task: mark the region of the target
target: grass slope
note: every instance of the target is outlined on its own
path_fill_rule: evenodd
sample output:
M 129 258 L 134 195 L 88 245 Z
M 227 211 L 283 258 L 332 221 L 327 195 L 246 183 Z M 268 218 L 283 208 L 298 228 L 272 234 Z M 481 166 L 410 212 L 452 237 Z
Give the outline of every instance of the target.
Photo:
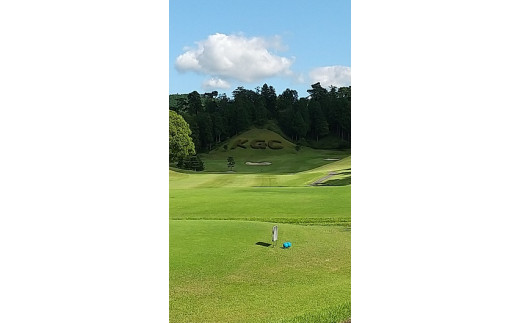
M 172 189 L 205 188 L 240 187 L 258 187 L 265 186 L 274 187 L 272 186 L 280 187 L 289 186 L 293 187 L 300 186 L 306 186 L 318 179 L 332 172 L 340 173 L 339 177 L 343 177 L 350 176 L 350 170 L 351 166 L 350 157 L 346 157 L 338 161 L 333 162 L 320 160 L 326 164 L 319 167 L 301 172 L 288 174 L 272 174 L 263 172 L 250 174 L 248 173 L 233 173 L 207 174 L 203 172 L 192 172 L 186 171 L 182 172 L 176 171 L 170 171 L 170 186 Z M 252 170 L 261 170 L 263 166 L 245 166 Z
M 302 226 L 286 224 L 279 225 L 279 241 L 292 241 L 293 247 L 286 249 L 266 247 L 255 244 L 259 242 L 270 242 L 271 224 L 259 222 L 225 221 L 193 221 L 171 220 L 170 228 L 170 322 L 274 322 L 282 320 L 286 322 L 300 322 L 307 317 L 344 319 L 350 315 L 350 306 L 346 306 L 345 300 L 350 296 L 350 256 L 350 231 L 340 227 Z
M 340 173 L 350 168 L 350 156 L 321 167 L 292 175 L 238 174 L 223 174 L 181 173 L 170 171 L 170 219 L 235 219 L 285 223 L 318 224 L 336 224 L 350 226 L 350 202 L 351 186 L 325 187 L 308 187 L 310 183 L 333 171 Z
M 279 174 L 294 173 L 308 170 L 328 164 L 324 159 L 329 158 L 344 158 L 349 155 L 349 151 L 333 150 L 317 150 L 307 147 L 302 147 L 298 152 L 295 145 L 274 132 L 266 129 L 252 129 L 230 139 L 223 143 L 216 149 L 207 154 L 199 154 L 205 164 L 205 172 L 224 172 L 228 171 L 227 162 L 227 158 L 231 156 L 235 159 L 235 163 L 234 171 L 240 173 L 258 173 Z M 263 149 L 254 149 L 250 147 L 250 143 L 255 139 L 259 139 L 267 141 L 272 140 L 279 140 L 284 148 L 275 150 L 269 148 Z M 267 161 L 273 163 L 268 166 L 249 166 L 244 163 L 249 162 L 258 162 Z M 244 145 L 246 148 L 237 147 L 232 149 L 233 144 L 238 140 L 248 140 Z M 223 147 L 227 145 L 227 150 Z

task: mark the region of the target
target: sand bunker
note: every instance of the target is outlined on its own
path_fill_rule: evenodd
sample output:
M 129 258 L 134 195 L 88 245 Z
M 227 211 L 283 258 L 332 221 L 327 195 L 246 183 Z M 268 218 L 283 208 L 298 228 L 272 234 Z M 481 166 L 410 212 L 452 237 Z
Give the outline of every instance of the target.
M 271 165 L 273 163 L 269 162 L 247 162 L 244 164 L 248 165 L 261 166 Z
M 327 158 L 323 160 L 327 161 L 336 161 L 340 159 L 338 158 Z

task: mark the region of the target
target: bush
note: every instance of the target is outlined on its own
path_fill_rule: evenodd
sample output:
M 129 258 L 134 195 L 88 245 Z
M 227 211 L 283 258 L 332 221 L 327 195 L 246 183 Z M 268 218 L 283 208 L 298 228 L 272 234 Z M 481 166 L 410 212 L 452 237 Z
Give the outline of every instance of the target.
M 203 171 L 204 169 L 204 164 L 203 162 L 198 155 L 194 155 L 185 159 L 181 158 L 179 160 L 177 164 L 177 167 L 182 169 L 199 171 Z
M 308 143 L 306 139 L 305 138 L 302 138 L 298 139 L 295 143 L 302 146 L 308 146 Z

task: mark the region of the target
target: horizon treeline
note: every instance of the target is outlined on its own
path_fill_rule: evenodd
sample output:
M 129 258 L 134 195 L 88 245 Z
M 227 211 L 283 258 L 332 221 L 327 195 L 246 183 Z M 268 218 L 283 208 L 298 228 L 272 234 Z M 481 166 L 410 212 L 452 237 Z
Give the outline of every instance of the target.
M 332 137 L 337 144 L 337 148 L 350 148 L 351 132 L 351 87 L 335 87 L 323 88 L 319 82 L 312 85 L 307 97 L 298 97 L 297 91 L 288 88 L 278 95 L 273 87 L 265 84 L 261 87 L 257 87 L 254 91 L 240 87 L 234 90 L 230 99 L 225 93 L 220 94 L 216 91 L 201 94 L 196 91 L 186 94 L 169 94 L 169 109 L 174 111 L 181 115 L 189 125 L 192 132 L 191 136 L 197 152 L 207 152 L 215 147 L 219 143 L 248 129 L 252 126 L 263 127 L 276 131 L 277 126 L 286 137 L 297 143 L 308 145 L 313 142 L 317 142 L 324 137 Z

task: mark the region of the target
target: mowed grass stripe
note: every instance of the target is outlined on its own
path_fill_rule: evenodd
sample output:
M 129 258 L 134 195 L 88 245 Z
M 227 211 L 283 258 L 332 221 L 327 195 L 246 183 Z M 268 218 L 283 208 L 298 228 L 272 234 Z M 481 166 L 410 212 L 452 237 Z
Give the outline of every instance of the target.
M 322 177 L 334 171 L 340 173 L 350 169 L 350 157 L 335 162 L 331 162 L 327 165 L 323 166 L 303 172 L 291 174 L 243 174 L 237 173 L 217 174 L 213 174 L 190 172 L 192 173 L 184 172 L 170 171 L 170 189 L 177 189 L 209 188 L 232 187 L 276 186 L 305 186 Z
M 350 299 L 350 231 L 341 227 L 303 226 L 287 224 L 279 224 L 279 246 L 275 248 L 260 246 L 256 242 L 269 242 L 272 223 L 233 221 L 213 221 L 209 220 L 191 221 L 170 221 L 170 322 L 270 322 L 293 318 L 299 322 L 301 318 L 333 316 L 345 319 L 350 315 L 350 307 L 344 307 L 345 301 Z M 279 248 L 282 241 L 291 241 L 294 246 L 286 250 Z
M 350 223 L 350 197 L 351 193 L 350 186 L 340 186 L 338 187 L 281 187 L 225 188 L 200 188 L 195 190 L 175 189 L 170 189 L 170 219 L 242 219 L 264 221 L 270 221 L 274 218 L 279 218 L 282 222 L 315 223 L 321 219 L 325 222 Z

